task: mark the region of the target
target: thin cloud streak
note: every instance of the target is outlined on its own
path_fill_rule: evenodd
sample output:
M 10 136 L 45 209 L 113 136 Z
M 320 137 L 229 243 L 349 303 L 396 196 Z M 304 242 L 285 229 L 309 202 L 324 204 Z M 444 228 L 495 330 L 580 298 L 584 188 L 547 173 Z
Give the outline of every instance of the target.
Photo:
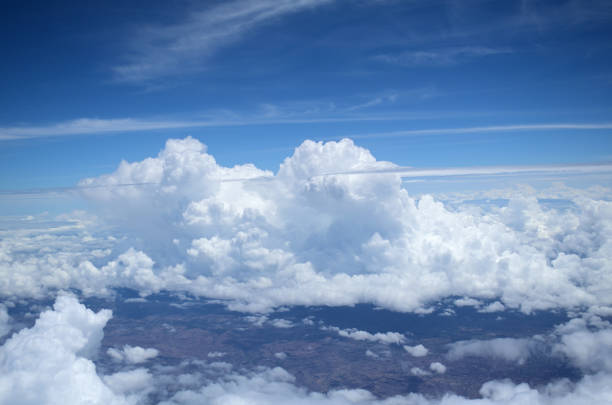
M 427 66 L 439 67 L 450 66 L 469 62 L 474 59 L 494 55 L 514 53 L 509 49 L 498 49 L 480 46 L 467 46 L 463 47 L 453 47 L 440 49 L 436 49 L 412 51 L 406 51 L 394 54 L 382 54 L 376 56 L 372 59 L 391 64 L 410 67 Z
M 448 128 L 409 130 L 349 135 L 347 137 L 354 139 L 397 137 L 401 137 L 427 135 L 446 135 L 476 133 L 497 132 L 543 131 L 541 130 L 570 130 L 574 129 L 583 130 L 593 130 L 612 129 L 612 123 L 549 123 L 545 124 L 529 124 L 489 126 Z
M 606 173 L 612 172 L 612 164 L 586 164 L 582 165 L 561 165 L 539 166 L 505 166 L 471 167 L 438 168 L 428 169 L 420 169 L 409 167 L 397 167 L 385 169 L 363 170 L 337 172 L 320 174 L 312 177 L 320 177 L 338 175 L 390 174 L 398 175 L 403 178 L 455 177 L 478 176 L 494 176 L 524 174 L 557 174 L 561 175 L 576 174 L 580 175 L 583 174 Z
M 424 169 L 408 167 L 396 167 L 385 169 L 361 170 L 323 173 L 312 176 L 310 179 L 329 176 L 362 175 L 398 175 L 404 179 L 411 179 L 404 182 L 420 182 L 424 179 L 441 178 L 452 178 L 459 180 L 466 177 L 479 176 L 533 175 L 586 175 L 606 173 L 612 173 L 612 164 L 578 164 L 573 165 L 527 166 L 498 166 L 476 167 L 459 167 Z M 18 190 L 0 190 L 0 198 L 5 197 L 69 194 L 88 189 L 106 189 L 155 186 L 161 183 L 147 182 L 145 183 L 124 183 L 109 185 L 94 185 L 24 189 Z M 275 176 L 267 176 L 224 178 L 215 179 L 220 183 L 243 182 L 263 182 L 274 181 Z
M 189 128 L 208 127 L 221 127 L 280 124 L 325 123 L 363 121 L 383 121 L 397 119 L 389 117 L 346 117 L 344 118 L 284 119 L 258 120 L 190 121 L 152 121 L 133 119 L 80 119 L 47 126 L 38 126 L 8 127 L 0 128 L 0 141 L 39 138 L 57 136 L 70 136 L 125 132 L 138 132 L 156 130 Z
M 57 136 L 70 136 L 125 132 L 137 132 L 157 130 L 205 127 L 219 127 L 286 124 L 300 124 L 346 122 L 381 121 L 397 121 L 415 119 L 419 117 L 411 116 L 346 116 L 344 117 L 328 117 L 296 119 L 284 118 L 261 119 L 211 120 L 204 121 L 200 120 L 191 121 L 187 120 L 145 120 L 128 118 L 110 119 L 97 119 L 85 118 L 44 126 L 26 126 L 0 127 L 0 141 L 39 138 Z M 545 124 L 511 125 L 410 130 L 374 133 L 345 135 L 327 138 L 324 140 L 334 140 L 344 138 L 360 139 L 371 138 L 400 137 L 432 135 L 446 135 L 476 133 L 499 132 L 539 131 L 548 130 L 599 130 L 612 129 L 612 123 L 549 123 Z
M 140 188 L 160 185 L 162 183 L 150 182 L 144 183 L 124 183 L 108 185 L 82 185 L 62 187 L 35 188 L 29 189 L 0 189 L 0 198 L 5 197 L 11 197 L 53 195 L 63 195 L 70 194 L 84 190 L 91 189 L 110 189 L 136 187 Z M 273 176 L 259 176 L 255 177 L 231 178 L 215 179 L 220 183 L 243 182 L 251 182 L 272 180 Z

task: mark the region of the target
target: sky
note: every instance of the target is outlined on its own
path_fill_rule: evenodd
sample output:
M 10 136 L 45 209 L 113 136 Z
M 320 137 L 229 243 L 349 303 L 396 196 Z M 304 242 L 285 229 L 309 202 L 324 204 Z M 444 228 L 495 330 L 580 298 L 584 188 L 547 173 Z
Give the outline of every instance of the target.
M 0 45 L 4 61 L 0 67 L 0 188 L 5 194 L 13 191 L 74 186 L 80 179 L 108 172 L 122 160 L 136 161 L 159 153 L 166 139 L 192 136 L 206 144 L 219 163 L 228 166 L 250 162 L 263 169 L 277 171 L 280 164 L 304 139 L 328 141 L 349 137 L 381 159 L 403 166 L 434 167 L 604 163 L 612 160 L 612 54 L 610 46 L 612 9 L 608 1 L 392 1 L 335 1 L 331 0 L 257 1 L 238 0 L 226 2 L 98 1 L 5 1 L 0 31 L 5 40 Z
M 0 204 L 0 404 L 82 403 L 145 404 L 163 397 L 164 404 L 219 403 L 428 404 L 505 403 L 556 404 L 611 403 L 612 346 L 612 3 L 608 1 L 371 0 L 85 1 L 6 1 L 0 14 Z M 406 377 L 427 379 L 438 377 L 468 356 L 523 365 L 538 356 L 555 366 L 569 364 L 580 372 L 574 379 L 528 382 L 485 381 L 476 400 L 449 391 L 431 398 L 415 393 L 380 399 L 365 389 L 306 391 L 286 369 L 258 364 L 240 365 L 195 358 L 166 369 L 162 347 L 139 347 L 136 342 L 99 351 L 111 314 L 104 304 L 153 303 L 157 293 L 170 295 L 178 308 L 193 301 L 214 302 L 239 315 L 252 327 L 293 328 L 298 323 L 279 317 L 290 307 L 368 307 L 418 316 L 453 317 L 465 306 L 484 316 L 564 314 L 568 319 L 543 331 L 521 330 L 516 336 L 480 337 L 435 348 L 397 331 L 318 324 L 308 316 L 303 323 L 340 338 L 397 347 L 401 364 L 421 364 L 406 370 Z M 98 359 L 116 362 L 115 372 L 95 366 Z M 372 345 L 363 355 L 375 362 L 378 355 Z M 274 362 L 292 353 L 278 352 Z

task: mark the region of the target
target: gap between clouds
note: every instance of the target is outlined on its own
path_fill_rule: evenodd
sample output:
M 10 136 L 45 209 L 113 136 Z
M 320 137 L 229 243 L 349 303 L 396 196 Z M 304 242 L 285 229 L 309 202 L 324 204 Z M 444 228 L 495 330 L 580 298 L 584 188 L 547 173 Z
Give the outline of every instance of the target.
M 610 386 L 612 358 L 612 342 L 610 324 L 599 319 L 576 318 L 556 328 L 558 344 L 553 346 L 557 353 L 584 370 L 586 374 L 574 384 L 566 380 L 555 381 L 540 387 L 530 387 L 527 383 L 515 384 L 508 380 L 487 381 L 480 390 L 481 398 L 471 400 L 448 392 L 438 398 L 427 398 L 419 394 L 409 394 L 380 399 L 363 389 L 338 389 L 323 393 L 309 391 L 296 385 L 294 377 L 281 367 L 236 371 L 230 363 L 195 360 L 170 367 L 130 368 L 108 375 L 100 374 L 91 359 L 97 355 L 104 328 L 113 314 L 108 310 L 91 311 L 70 295 L 59 295 L 52 309 L 42 312 L 33 327 L 16 332 L 0 348 L 0 403 L 19 405 L 34 404 L 101 404 L 124 405 L 150 402 L 151 394 L 163 405 L 182 405 L 208 403 L 236 403 L 267 404 L 271 403 L 343 405 L 349 404 L 374 405 L 406 405 L 529 404 L 568 405 L 590 403 L 606 404 L 612 401 Z M 429 365 L 432 372 L 445 373 L 447 367 L 437 361 Z M 427 378 L 432 373 L 413 366 L 411 373 Z

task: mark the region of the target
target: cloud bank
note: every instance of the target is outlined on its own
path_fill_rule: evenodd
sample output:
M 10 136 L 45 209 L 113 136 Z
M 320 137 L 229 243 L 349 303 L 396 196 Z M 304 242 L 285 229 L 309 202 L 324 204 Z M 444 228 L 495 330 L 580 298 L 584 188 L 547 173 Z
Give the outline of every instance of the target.
M 436 301 L 449 296 L 469 297 L 481 301 L 500 301 L 491 310 L 518 309 L 526 313 L 553 308 L 593 307 L 606 312 L 612 304 L 612 280 L 608 275 L 612 257 L 612 204 L 608 199 L 590 198 L 575 191 L 561 207 L 541 202 L 530 192 L 516 192 L 506 204 L 484 207 L 458 204 L 446 205 L 429 195 L 410 196 L 394 163 L 376 160 L 370 152 L 347 139 L 337 142 L 304 141 L 274 174 L 249 164 L 223 168 L 198 140 L 190 138 L 169 140 L 159 155 L 139 162 L 122 162 L 114 172 L 79 182 L 80 193 L 96 207 L 95 217 L 82 213 L 66 217 L 54 226 L 5 231 L 0 242 L 0 295 L 12 297 L 38 296 L 54 289 L 76 288 L 91 296 L 109 294 L 115 286 L 137 289 L 142 295 L 168 290 L 225 300 L 232 309 L 262 313 L 283 305 L 349 305 L 367 303 L 398 311 L 423 311 Z M 112 187 L 121 183 L 135 186 Z M 329 175 L 350 172 L 356 175 Z

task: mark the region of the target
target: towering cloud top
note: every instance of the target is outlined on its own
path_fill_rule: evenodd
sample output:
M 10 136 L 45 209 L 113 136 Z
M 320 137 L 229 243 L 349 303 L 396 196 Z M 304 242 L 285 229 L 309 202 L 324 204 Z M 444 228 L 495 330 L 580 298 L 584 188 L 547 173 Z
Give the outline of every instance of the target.
M 368 150 L 355 145 L 351 140 L 327 143 L 306 141 L 283 161 L 276 175 L 248 164 L 231 167 L 221 167 L 198 140 L 188 138 L 168 141 L 159 156 L 132 163 L 122 162 L 114 173 L 81 181 L 83 195 L 98 206 L 101 224 L 112 224 L 112 239 L 97 239 L 95 228 L 80 221 L 79 231 L 87 234 L 90 242 L 84 246 L 74 233 L 62 235 L 63 253 L 48 249 L 35 258 L 18 254 L 25 244 L 35 248 L 41 239 L 30 233 L 2 242 L 6 274 L 1 285 L 4 294 L 26 295 L 52 287 L 78 287 L 93 295 L 107 293 L 110 287 L 133 287 L 146 294 L 164 289 L 186 291 L 202 296 L 226 299 L 232 308 L 251 311 L 266 311 L 276 306 L 297 304 L 346 305 L 365 302 L 401 311 L 425 310 L 434 302 L 449 295 L 501 301 L 489 310 L 516 308 L 526 312 L 545 308 L 591 306 L 605 312 L 612 301 L 608 293 L 612 281 L 607 275 L 612 259 L 612 203 L 578 195 L 556 206 L 540 202 L 529 189 L 520 189 L 507 203 L 479 208 L 473 205 L 446 205 L 431 196 L 411 196 L 402 185 L 401 174 L 394 172 L 394 163 L 377 161 Z M 61 278 L 49 263 L 54 261 L 64 270 Z

